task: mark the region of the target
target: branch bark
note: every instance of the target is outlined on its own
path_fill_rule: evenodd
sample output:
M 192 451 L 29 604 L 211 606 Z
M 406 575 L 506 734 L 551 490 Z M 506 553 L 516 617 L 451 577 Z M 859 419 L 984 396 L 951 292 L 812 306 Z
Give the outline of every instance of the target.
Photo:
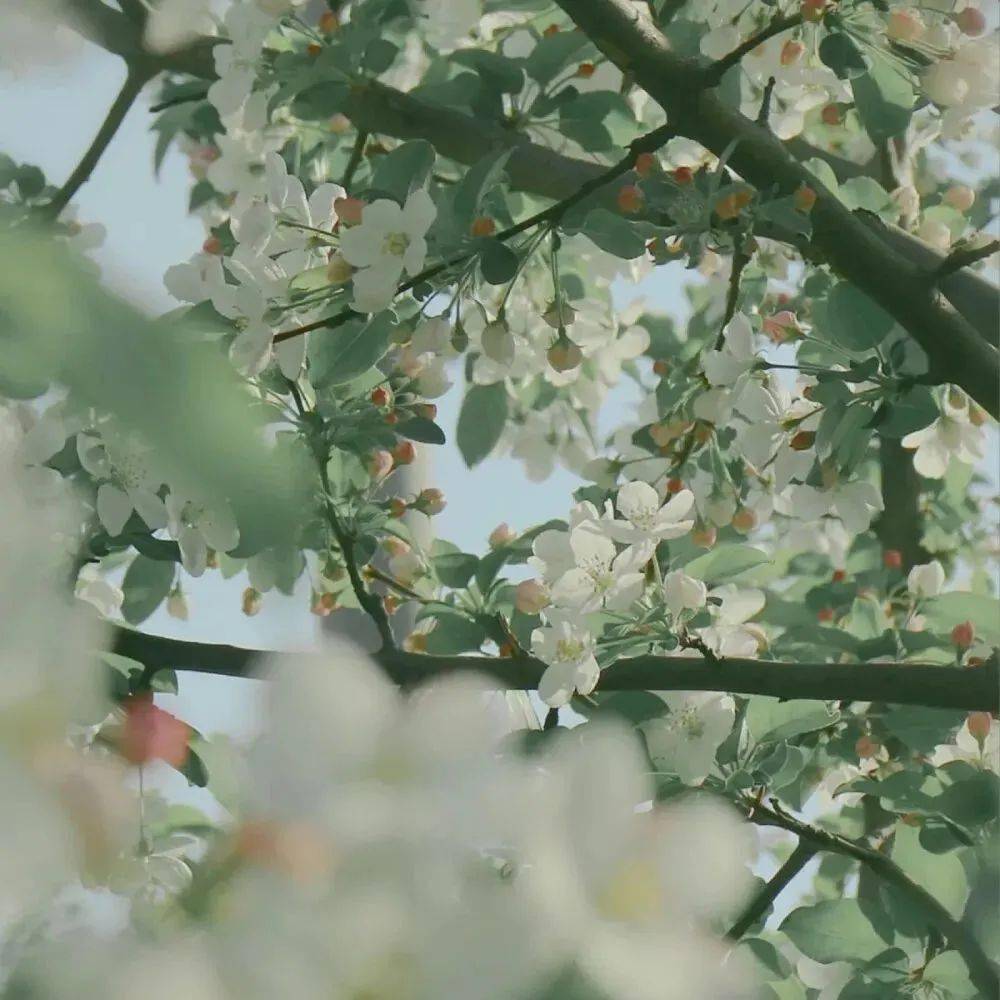
M 728 164 L 743 178 L 761 190 L 789 194 L 806 185 L 818 194 L 812 213 L 812 244 L 838 273 L 874 299 L 908 331 L 926 352 L 934 380 L 959 385 L 994 416 L 1000 415 L 1000 356 L 934 288 L 927 275 L 890 247 L 803 167 L 773 134 L 724 102 L 713 89 L 703 87 L 703 68 L 697 63 L 674 53 L 656 27 L 629 0 L 558 0 L 559 5 L 598 47 L 662 106 L 675 129 L 720 156 L 735 142 Z
M 816 845 L 803 839 L 799 841 L 792 853 L 771 879 L 765 884 L 761 890 L 750 902 L 725 936 L 731 940 L 738 941 L 764 914 L 768 908 L 788 885 L 802 870 L 815 855 L 819 849 Z
M 779 827 L 796 834 L 802 843 L 811 844 L 814 849 L 842 854 L 857 860 L 885 882 L 899 890 L 922 915 L 942 932 L 952 947 L 960 953 L 968 966 L 970 976 L 984 997 L 995 998 L 1000 996 L 1000 976 L 973 933 L 963 922 L 952 917 L 945 907 L 926 890 L 912 879 L 886 855 L 865 845 L 806 824 L 784 811 L 776 800 L 772 799 L 770 807 L 755 803 L 748 819 L 759 825 Z
M 597 177 L 605 169 L 602 165 L 569 157 L 531 142 L 522 134 L 453 109 L 435 105 L 376 82 L 352 90 L 342 111 L 358 129 L 399 139 L 426 138 L 440 154 L 470 166 L 490 151 L 513 147 L 514 151 L 506 167 L 512 188 L 560 201 Z M 97 0 L 70 0 L 71 26 L 89 40 L 129 61 L 148 56 L 141 48 L 141 35 L 129 19 Z M 964 269 L 939 281 L 940 291 L 990 345 L 1000 344 L 1000 291 L 980 276 Z M 875 216 L 862 215 L 859 222 L 873 232 L 875 238 L 922 272 L 933 271 L 945 257 L 908 233 L 882 223 Z M 211 80 L 215 77 L 212 50 L 219 40 L 206 37 L 179 51 L 156 57 L 155 68 Z M 840 180 L 869 173 L 868 167 L 816 148 L 799 138 L 784 144 L 792 158 L 805 159 L 816 156 L 826 160 Z M 612 190 L 607 190 L 607 206 L 614 209 Z
M 901 663 L 842 664 L 828 663 L 801 663 L 727 658 L 711 665 L 697 658 L 677 656 L 639 656 L 619 660 L 601 674 L 600 691 L 713 691 L 820 700 L 875 701 L 997 713 L 1000 709 L 1000 678 L 995 657 L 985 666 L 970 669 Z M 277 652 L 172 639 L 117 627 L 113 636 L 112 651 L 144 663 L 151 670 L 166 668 L 237 677 L 254 677 L 263 661 Z M 488 674 L 509 690 L 536 690 L 546 664 L 529 656 L 516 659 L 472 656 L 433 656 L 386 649 L 375 658 L 396 682 L 409 686 L 453 673 L 476 672 Z

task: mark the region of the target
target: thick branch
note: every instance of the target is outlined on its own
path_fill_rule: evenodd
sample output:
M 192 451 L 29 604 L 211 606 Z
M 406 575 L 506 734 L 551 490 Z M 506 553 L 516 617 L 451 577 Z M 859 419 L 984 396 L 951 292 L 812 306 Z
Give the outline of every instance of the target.
M 841 664 L 827 663 L 796 663 L 728 658 L 712 665 L 690 656 L 643 656 L 621 659 L 602 673 L 599 690 L 698 690 L 822 700 L 877 701 L 966 710 L 1000 712 L 1000 679 L 995 658 L 983 667 L 969 669 L 901 663 Z M 115 631 L 113 650 L 153 668 L 169 668 L 230 676 L 253 676 L 263 659 L 274 654 L 269 651 L 169 639 L 120 628 Z M 378 661 L 395 680 L 408 686 L 449 674 L 469 671 L 489 674 L 510 690 L 535 690 L 546 665 L 529 656 L 517 659 L 468 656 L 431 656 L 392 650 L 379 655 Z
M 89 179 L 104 152 L 118 130 L 149 77 L 148 73 L 141 68 L 130 65 L 124 82 L 91 144 L 68 179 L 42 211 L 45 216 L 51 219 L 56 219 L 77 192 Z
M 558 0 L 560 6 L 619 67 L 631 73 L 639 84 L 662 106 L 675 129 L 720 156 L 736 141 L 728 164 L 742 177 L 763 191 L 790 194 L 804 185 L 816 190 L 817 198 L 812 214 L 812 243 L 835 270 L 875 300 L 911 334 L 928 356 L 933 379 L 959 385 L 994 416 L 1000 414 L 1000 357 L 952 307 L 938 295 L 924 273 L 892 249 L 847 208 L 788 152 L 774 135 L 721 100 L 713 89 L 704 89 L 701 66 L 674 53 L 656 27 L 628 0 Z
M 751 901 L 727 933 L 727 938 L 735 941 L 740 939 L 765 913 L 778 896 L 801 871 L 817 852 L 818 848 L 815 844 L 803 839 L 799 841 L 791 855 Z
M 556 200 L 563 199 L 602 172 L 602 165 L 569 157 L 530 142 L 523 134 L 450 108 L 432 104 L 375 82 L 351 91 L 343 111 L 356 128 L 401 139 L 424 138 L 431 142 L 439 153 L 469 166 L 491 151 L 511 147 L 515 150 L 506 167 L 512 187 Z M 129 61 L 149 56 L 142 51 L 140 33 L 127 18 L 96 0 L 71 0 L 72 26 L 90 40 Z M 939 282 L 940 290 L 991 345 L 1000 342 L 1000 295 L 994 285 L 966 269 Z M 911 235 L 865 214 L 861 220 L 912 265 L 925 271 L 934 269 L 944 256 Z M 156 58 L 155 67 L 211 80 L 215 76 L 212 49 L 220 40 L 206 37 L 179 51 Z M 839 180 L 867 174 L 867 167 L 811 146 L 799 138 L 785 144 L 794 157 L 801 159 L 817 156 L 829 163 Z M 613 192 L 607 191 L 608 205 L 613 208 Z
M 809 825 L 786 813 L 777 801 L 772 799 L 770 807 L 755 803 L 749 819 L 758 825 L 775 826 L 796 834 L 802 843 L 810 844 L 817 850 L 839 853 L 859 861 L 884 881 L 898 889 L 925 918 L 942 932 L 952 947 L 960 953 L 967 964 L 972 980 L 982 992 L 981 996 L 993 998 L 1000 996 L 1000 980 L 995 966 L 991 963 L 971 930 L 963 923 L 955 918 L 925 889 L 913 880 L 886 855 L 867 846 Z

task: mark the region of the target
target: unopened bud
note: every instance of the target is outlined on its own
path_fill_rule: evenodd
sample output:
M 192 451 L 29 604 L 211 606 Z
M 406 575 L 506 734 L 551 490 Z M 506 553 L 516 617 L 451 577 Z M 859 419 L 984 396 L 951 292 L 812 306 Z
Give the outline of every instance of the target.
M 524 615 L 535 615 L 550 604 L 550 597 L 548 589 L 543 583 L 537 580 L 524 580 L 516 586 L 514 606 Z
M 975 637 L 975 629 L 973 623 L 967 620 L 956 625 L 951 631 L 951 639 L 954 645 L 960 650 L 968 649 L 973 644 Z
M 436 404 L 430 403 L 419 403 L 414 408 L 417 415 L 425 419 L 432 421 L 436 419 L 438 411 Z
M 666 376 L 669 372 L 670 368 L 669 364 L 666 360 L 659 359 L 654 362 L 653 367 L 653 371 L 657 376 L 662 377 Z
M 652 153 L 646 152 L 642 152 L 636 157 L 635 168 L 637 174 L 642 177 L 648 177 L 653 172 L 657 165 L 656 157 Z
M 478 217 L 473 220 L 470 229 L 471 235 L 475 237 L 484 237 L 491 236 L 496 230 L 496 226 L 494 220 L 488 217 Z
M 824 106 L 821 112 L 821 119 L 824 124 L 831 126 L 837 126 L 841 124 L 843 120 L 843 115 L 840 107 L 836 104 L 831 103 Z
M 827 6 L 827 0 L 803 0 L 800 9 L 800 13 L 804 21 L 815 22 L 822 20 Z
M 896 549 L 888 549 L 883 552 L 883 564 L 887 569 L 896 570 L 902 568 L 902 553 Z
M 350 226 L 360 224 L 365 206 L 365 202 L 355 197 L 343 197 L 334 200 L 334 210 L 341 225 Z
M 715 544 L 717 537 L 717 531 L 715 527 L 711 525 L 704 525 L 694 530 L 691 535 L 692 543 L 701 548 L 711 548 Z
M 508 365 L 514 360 L 516 348 L 514 338 L 505 321 L 498 319 L 487 324 L 481 336 L 481 343 L 484 354 L 489 358 L 499 364 Z
M 593 76 L 596 68 L 593 62 L 584 62 L 579 64 L 574 74 L 579 78 L 588 79 Z
M 442 512 L 446 506 L 446 501 L 443 493 L 440 489 L 434 488 L 426 488 L 420 492 L 416 499 L 411 506 L 415 509 L 429 516 L 433 516 Z
M 969 36 L 975 37 L 983 34 L 987 25 L 985 15 L 975 7 L 966 7 L 955 16 L 955 22 L 961 32 Z
M 969 186 L 961 184 L 956 184 L 948 188 L 943 195 L 943 199 L 945 203 L 959 211 L 964 212 L 968 211 L 973 205 L 975 201 L 975 192 Z
M 388 508 L 390 517 L 396 519 L 400 519 L 405 515 L 407 508 L 406 502 L 401 497 L 395 497 L 390 499 Z
M 335 32 L 339 29 L 340 25 L 339 19 L 333 11 L 327 9 L 320 17 L 318 23 L 319 30 L 325 34 L 331 34 Z
M 836 583 L 843 582 L 846 580 L 847 575 L 845 569 L 835 569 L 832 575 L 832 581 Z
M 808 450 L 814 445 L 816 437 L 815 432 L 807 431 L 798 431 L 791 439 L 789 444 L 792 449 L 798 451 L 804 451 Z
M 579 367 L 583 359 L 581 348 L 565 335 L 561 334 L 547 352 L 547 359 L 552 368 L 559 372 L 567 372 Z
M 859 758 L 874 758 L 881 748 L 881 744 L 876 741 L 869 735 L 865 734 L 856 741 L 855 750 Z
M 834 610 L 829 607 L 826 607 L 819 609 L 816 616 L 818 621 L 824 623 L 830 622 L 834 620 L 835 616 Z
M 380 480 L 389 475 L 393 468 L 393 457 L 391 453 L 383 449 L 379 449 L 372 453 L 367 466 L 369 474 L 374 480 Z
M 488 538 L 488 544 L 493 549 L 499 548 L 510 543 L 517 537 L 517 533 L 512 530 L 506 522 L 502 522 L 493 529 Z
M 396 465 L 407 465 L 412 463 L 416 456 L 416 450 L 412 441 L 400 441 L 392 451 L 392 457 Z
M 907 8 L 897 8 L 891 12 L 888 19 L 887 32 L 888 37 L 894 41 L 907 43 L 917 40 L 925 32 L 926 28 L 917 11 Z
M 992 725 L 992 718 L 988 712 L 980 711 L 969 713 L 966 722 L 969 732 L 982 748 L 989 736 Z
M 389 405 L 392 401 L 392 392 L 390 388 L 386 386 L 379 386 L 372 390 L 370 397 L 371 402 L 376 406 L 381 408 Z
M 205 240 L 202 246 L 202 252 L 213 255 L 220 255 L 224 249 L 221 240 L 216 236 L 212 235 Z
M 724 195 L 717 199 L 714 205 L 714 211 L 717 217 L 722 220 L 729 220 L 737 218 L 743 209 L 751 203 L 753 196 L 749 190 L 743 189 Z
M 816 192 L 810 187 L 806 185 L 802 185 L 796 191 L 793 197 L 794 205 L 797 210 L 804 213 L 810 213 L 817 199 Z
M 563 300 L 558 306 L 555 302 L 550 303 L 542 315 L 543 320 L 554 329 L 571 326 L 576 317 L 575 309 Z
M 328 119 L 327 127 L 330 132 L 336 134 L 343 134 L 352 128 L 351 122 L 346 116 L 341 113 L 336 113 Z
M 339 607 L 336 598 L 332 593 L 325 592 L 320 594 L 314 594 L 313 601 L 310 609 L 312 613 L 320 617 L 326 617 Z
M 628 214 L 637 214 L 641 209 L 644 202 L 644 198 L 641 190 L 636 185 L 624 185 L 618 190 L 617 197 L 617 205 L 621 212 Z
M 780 62 L 782 66 L 789 66 L 799 61 L 805 51 L 805 46 L 801 41 L 795 40 L 787 40 L 782 47 L 780 55 Z
M 252 587 L 248 587 L 243 592 L 241 602 L 241 608 L 244 615 L 249 616 L 255 616 L 261 610 L 262 604 L 262 594 Z
M 684 487 L 683 481 L 677 477 L 672 477 L 667 481 L 666 488 L 666 492 L 669 494 L 674 494 L 680 492 Z
M 692 169 L 686 166 L 682 166 L 675 169 L 672 175 L 675 182 L 681 185 L 685 185 L 691 183 L 694 175 Z
M 322 51 L 322 46 L 316 43 L 309 43 L 306 47 L 307 55 L 313 58 L 317 57 Z
M 469 343 L 469 338 L 467 333 L 461 323 L 457 323 L 454 327 L 451 334 L 450 343 L 452 347 L 458 354 L 462 354 L 467 350 Z
M 758 520 L 754 512 L 745 507 L 738 510 L 734 515 L 730 523 L 734 529 L 744 534 L 749 533 L 757 526 Z

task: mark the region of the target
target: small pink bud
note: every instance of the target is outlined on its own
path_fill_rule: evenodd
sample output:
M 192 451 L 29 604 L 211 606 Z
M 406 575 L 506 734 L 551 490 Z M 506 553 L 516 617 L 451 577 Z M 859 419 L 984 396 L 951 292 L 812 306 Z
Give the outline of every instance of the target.
M 522 613 L 528 615 L 535 615 L 550 604 L 550 597 L 547 587 L 538 580 L 525 580 L 518 584 L 515 593 L 515 607 Z
M 493 529 L 488 538 L 488 542 L 491 548 L 498 548 L 510 543 L 517 537 L 517 533 L 512 530 L 506 522 L 502 522 Z

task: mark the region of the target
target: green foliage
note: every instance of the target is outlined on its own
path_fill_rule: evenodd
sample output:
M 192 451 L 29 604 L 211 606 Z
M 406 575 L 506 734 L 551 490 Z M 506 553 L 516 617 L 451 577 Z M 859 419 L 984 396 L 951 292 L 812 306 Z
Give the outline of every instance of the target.
M 122 607 L 122 615 L 131 625 L 138 625 L 150 616 L 167 597 L 174 583 L 176 568 L 175 563 L 155 560 L 139 554 L 131 563 L 125 575 L 122 587 L 125 597 Z
M 781 924 L 781 929 L 798 949 L 815 961 L 825 963 L 840 961 L 863 962 L 873 959 L 891 944 L 883 939 L 875 929 L 857 901 L 853 899 L 824 900 L 812 906 L 801 906 L 792 911 Z
M 459 415 L 456 436 L 458 447 L 467 466 L 472 467 L 480 462 L 491 452 L 498 442 L 507 420 L 507 394 L 504 386 L 502 382 L 484 386 L 473 385 L 467 390 Z

